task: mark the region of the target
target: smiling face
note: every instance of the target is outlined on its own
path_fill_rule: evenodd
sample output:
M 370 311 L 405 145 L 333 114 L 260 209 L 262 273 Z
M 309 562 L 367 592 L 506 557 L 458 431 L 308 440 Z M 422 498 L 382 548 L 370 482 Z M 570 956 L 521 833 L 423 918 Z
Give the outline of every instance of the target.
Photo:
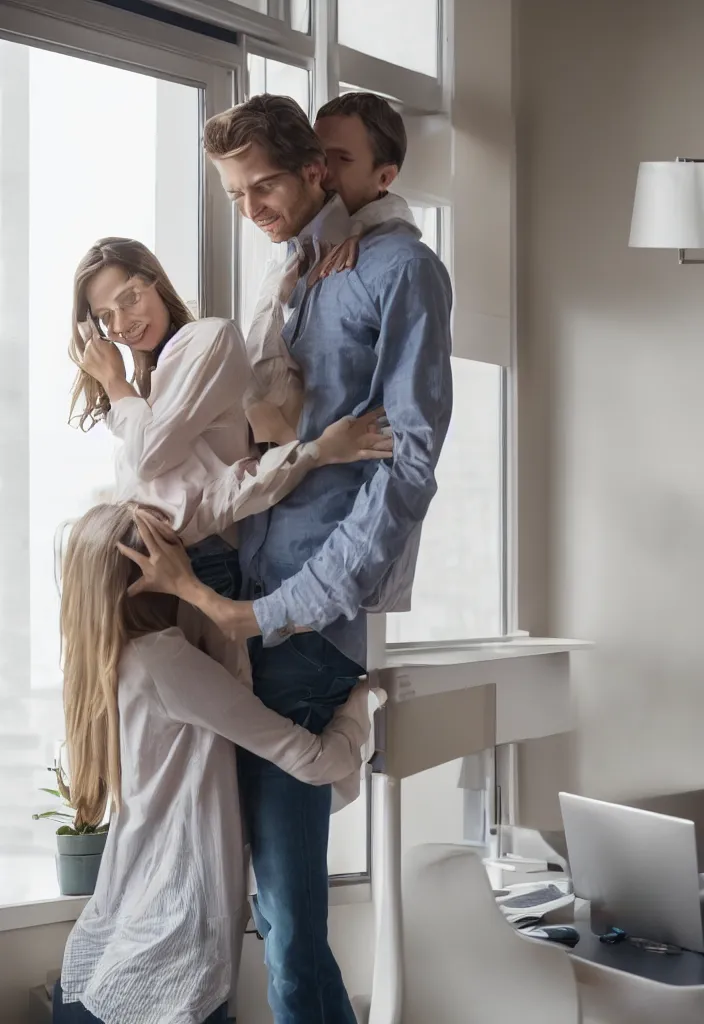
M 244 152 L 235 156 L 212 158 L 224 189 L 236 204 L 240 213 L 267 234 L 272 242 L 284 242 L 296 236 L 315 216 L 324 204 L 325 194 L 321 184 L 324 171 L 321 161 L 304 167 L 298 172 L 283 170 L 275 165 L 262 146 L 253 142 Z
M 111 341 L 124 344 L 134 351 L 151 352 L 157 347 L 167 335 L 171 320 L 169 312 L 154 283 L 150 283 L 140 276 L 130 275 L 126 269 L 118 265 L 108 265 L 99 270 L 86 284 L 85 293 L 92 315 L 97 321 L 102 333 Z
M 387 163 L 375 166 L 375 153 L 370 135 L 359 115 L 338 114 L 319 118 L 315 124 L 315 130 L 326 152 L 327 164 L 326 186 L 339 194 L 352 215 L 387 190 L 398 174 L 398 166 Z

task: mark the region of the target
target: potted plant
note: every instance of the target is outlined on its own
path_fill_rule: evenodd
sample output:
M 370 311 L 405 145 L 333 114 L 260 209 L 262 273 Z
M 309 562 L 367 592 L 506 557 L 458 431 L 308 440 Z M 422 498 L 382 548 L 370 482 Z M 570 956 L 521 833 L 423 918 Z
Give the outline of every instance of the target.
M 108 824 L 96 826 L 81 822 L 71 804 L 70 790 L 59 758 L 49 770 L 56 775 L 56 789 L 42 787 L 42 791 L 62 801 L 59 808 L 32 815 L 34 820 L 51 820 L 60 824 L 57 830 L 57 872 L 60 894 L 70 896 L 93 895 L 108 831 Z

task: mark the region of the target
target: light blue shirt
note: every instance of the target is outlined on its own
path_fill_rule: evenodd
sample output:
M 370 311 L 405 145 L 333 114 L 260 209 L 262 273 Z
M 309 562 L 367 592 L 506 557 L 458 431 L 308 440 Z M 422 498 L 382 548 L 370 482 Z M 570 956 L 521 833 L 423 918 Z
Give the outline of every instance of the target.
M 362 237 L 355 269 L 331 276 L 309 288 L 301 280 L 290 299 L 292 310 L 283 335 L 303 373 L 305 396 L 298 434 L 302 440 L 313 440 L 338 418 L 384 405 L 394 434 L 394 460 L 325 467 L 312 472 L 294 492 L 269 511 L 241 522 L 240 557 L 248 595 L 255 598 L 254 611 L 266 646 L 283 641 L 297 625 L 309 626 L 325 635 L 345 655 L 364 668 L 366 661 L 366 607 L 372 607 L 382 594 L 384 607 L 393 606 L 393 590 L 409 589 L 416 560 L 407 556 L 437 488 L 435 470 L 453 409 L 450 346 L 451 286 L 445 266 L 408 225 L 396 220 Z

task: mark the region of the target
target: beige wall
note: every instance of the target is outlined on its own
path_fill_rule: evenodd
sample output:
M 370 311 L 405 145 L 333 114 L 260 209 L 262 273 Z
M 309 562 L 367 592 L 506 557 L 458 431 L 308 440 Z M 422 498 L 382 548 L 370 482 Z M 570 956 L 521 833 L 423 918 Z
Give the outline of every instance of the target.
M 675 253 L 627 248 L 633 190 L 639 161 L 704 155 L 704 68 L 700 53 L 704 34 L 704 4 L 699 0 L 588 0 L 527 0 L 521 5 L 516 46 L 519 79 L 518 150 L 521 627 L 547 634 L 595 639 L 599 653 L 574 659 L 579 728 L 575 743 L 579 786 L 585 793 L 621 800 L 704 788 L 704 646 L 701 639 L 704 590 L 704 267 L 678 267 Z M 564 761 L 564 743 L 523 753 L 526 759 L 554 756 L 555 767 Z

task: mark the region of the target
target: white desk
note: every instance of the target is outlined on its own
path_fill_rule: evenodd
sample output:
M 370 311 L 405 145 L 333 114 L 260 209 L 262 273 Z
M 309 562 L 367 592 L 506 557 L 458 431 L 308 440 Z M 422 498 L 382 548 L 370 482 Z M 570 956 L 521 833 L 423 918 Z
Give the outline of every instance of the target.
M 376 917 L 376 951 L 369 1024 L 401 1024 L 403 981 L 401 874 L 401 780 L 429 768 L 490 748 L 570 731 L 573 723 L 570 690 L 570 653 L 592 647 L 585 641 L 522 639 L 505 643 L 439 651 L 407 652 L 388 656 L 386 663 L 371 673 L 376 684 L 387 690 L 388 702 L 378 724 L 373 796 L 383 834 L 376 841 L 383 853 L 380 863 L 374 863 L 373 886 Z

